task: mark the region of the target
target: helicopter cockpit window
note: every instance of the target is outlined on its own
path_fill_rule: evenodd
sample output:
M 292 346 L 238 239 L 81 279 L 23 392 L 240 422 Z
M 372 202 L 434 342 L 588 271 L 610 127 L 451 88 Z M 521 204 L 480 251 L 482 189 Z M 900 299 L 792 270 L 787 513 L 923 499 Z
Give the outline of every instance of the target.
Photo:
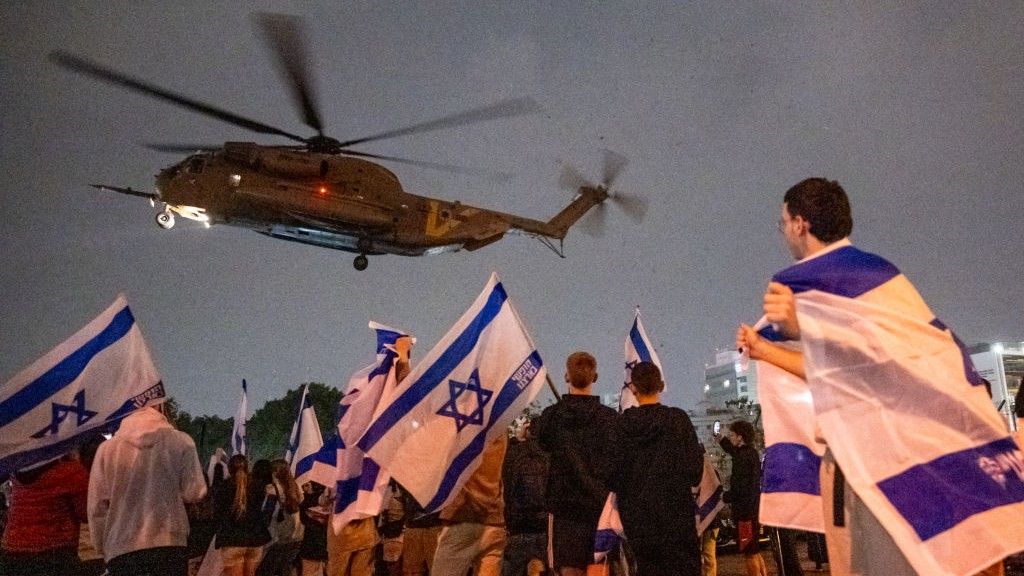
M 193 174 L 201 174 L 205 165 L 205 160 L 200 157 L 189 159 L 186 168 L 186 172 Z

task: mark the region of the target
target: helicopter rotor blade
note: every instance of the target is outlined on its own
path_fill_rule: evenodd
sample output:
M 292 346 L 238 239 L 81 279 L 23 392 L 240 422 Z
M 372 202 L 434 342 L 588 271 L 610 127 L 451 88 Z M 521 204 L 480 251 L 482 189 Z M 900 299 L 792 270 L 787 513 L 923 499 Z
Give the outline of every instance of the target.
M 430 131 L 443 129 L 497 119 L 535 113 L 541 110 L 539 104 L 530 97 L 503 100 L 495 104 L 469 110 L 464 112 L 417 124 L 396 130 L 392 130 L 365 137 L 340 142 L 339 146 L 343 148 L 363 143 Z
M 317 97 L 309 70 L 309 51 L 305 39 L 308 35 L 303 19 L 298 16 L 260 12 L 255 15 L 256 22 L 262 30 L 266 41 L 277 57 L 277 64 L 291 89 L 293 98 L 301 112 L 306 124 L 323 136 L 323 128 L 319 112 Z
M 647 199 L 640 196 L 621 193 L 614 193 L 608 197 L 619 208 L 634 222 L 638 224 L 642 222 L 646 215 L 648 207 L 648 203 Z
M 416 160 L 377 154 L 357 151 L 346 149 L 340 153 L 347 155 L 375 159 L 411 165 L 451 173 L 484 177 L 500 182 L 504 182 L 510 180 L 513 175 L 506 172 L 496 172 L 485 170 L 468 168 L 460 166 Z
M 612 183 L 621 173 L 628 163 L 628 159 L 624 156 L 608 149 L 603 149 L 603 172 L 602 183 L 606 188 L 610 187 Z
M 142 145 L 149 149 L 162 152 L 179 153 L 208 152 L 214 151 L 223 147 L 223 145 L 195 144 L 175 144 L 153 143 L 146 143 Z
M 280 129 L 195 100 L 142 81 L 63 51 L 50 52 L 49 59 L 58 65 L 77 72 L 148 95 L 155 98 L 170 102 L 193 111 L 258 133 L 277 135 L 301 142 L 306 142 L 305 138 Z
M 579 192 L 580 188 L 589 188 L 594 186 L 572 166 L 566 165 L 563 169 L 559 179 L 559 188 L 569 191 L 575 192 Z

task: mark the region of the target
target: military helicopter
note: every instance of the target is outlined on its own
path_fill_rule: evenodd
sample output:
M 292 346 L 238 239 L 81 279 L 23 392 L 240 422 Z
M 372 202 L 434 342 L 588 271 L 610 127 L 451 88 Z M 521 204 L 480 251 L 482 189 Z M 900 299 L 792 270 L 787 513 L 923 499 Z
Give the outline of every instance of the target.
M 355 145 L 401 136 L 536 112 L 540 107 L 530 98 L 520 98 L 369 136 L 341 141 L 325 135 L 309 70 L 302 19 L 278 14 L 257 14 L 256 21 L 274 52 L 306 125 L 316 131 L 316 136 L 304 137 L 164 89 L 63 51 L 52 52 L 50 59 L 60 66 L 259 133 L 287 138 L 299 145 L 266 145 L 249 142 L 228 142 L 220 146 L 192 145 L 148 145 L 156 151 L 193 152 L 182 161 L 161 170 L 156 177 L 156 192 L 99 184 L 93 187 L 149 199 L 152 206 L 162 205 L 155 222 L 165 230 L 174 226 L 176 215 L 208 225 L 223 224 L 251 229 L 267 236 L 356 253 L 354 268 L 366 270 L 369 255 L 393 254 L 415 256 L 478 249 L 500 240 L 506 233 L 517 232 L 535 238 L 563 258 L 562 242 L 570 227 L 594 207 L 614 199 L 637 221 L 647 209 L 644 200 L 608 191 L 627 161 L 623 156 L 605 150 L 604 176 L 600 184 L 590 183 L 571 167 L 565 167 L 560 184 L 577 192 L 576 198 L 550 220 L 543 221 L 407 193 L 394 173 L 369 159 L 460 172 L 473 172 L 453 166 L 386 156 L 351 149 Z M 600 216 L 586 230 L 600 230 Z

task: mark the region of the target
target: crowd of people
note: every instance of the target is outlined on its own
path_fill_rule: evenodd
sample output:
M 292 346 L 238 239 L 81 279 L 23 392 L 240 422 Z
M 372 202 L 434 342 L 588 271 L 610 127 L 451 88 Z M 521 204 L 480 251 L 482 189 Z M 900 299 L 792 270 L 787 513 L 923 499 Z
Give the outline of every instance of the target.
M 109 441 L 91 441 L 64 457 L 17 472 L 11 479 L 10 509 L 2 541 L 1 572 L 12 576 L 57 574 L 159 576 L 213 573 L 230 576 L 353 575 L 513 576 L 549 574 L 584 576 L 594 563 L 598 525 L 610 493 L 614 493 L 627 547 L 637 575 L 715 576 L 715 526 L 699 535 L 694 494 L 703 472 L 705 454 L 686 411 L 660 403 L 665 384 L 658 366 L 646 361 L 633 366 L 628 386 L 639 405 L 620 412 L 603 405 L 592 392 L 599 375 L 595 358 L 582 350 L 567 357 L 565 369 L 566 394 L 510 436 L 500 435 L 485 448 L 480 463 L 448 506 L 428 512 L 399 485 L 392 483 L 379 517 L 354 520 L 337 532 L 331 527 L 332 490 L 310 482 L 299 487 L 285 460 L 250 462 L 239 453 L 203 472 L 193 441 L 170 424 L 158 406 L 143 408 L 127 416 Z M 779 227 L 793 256 L 802 262 L 847 245 L 853 219 L 844 190 L 833 181 L 809 178 L 787 191 Z M 718 440 L 733 464 L 725 497 L 749 576 L 767 576 L 768 570 L 759 548 L 762 531 L 758 520 L 762 465 L 752 424 L 741 420 L 731 423 Z M 827 527 L 828 551 L 835 576 L 913 574 L 913 570 L 873 515 L 862 511 L 853 518 L 876 524 L 858 537 L 839 524 Z M 736 331 L 737 346 L 754 358 L 804 377 L 802 353 L 776 345 L 745 324 Z M 794 341 L 800 334 L 793 289 L 773 281 L 764 296 L 765 319 Z M 834 460 L 826 454 L 822 487 L 844 488 Z M 846 485 L 844 508 L 862 506 Z M 787 533 L 778 535 L 785 563 Z M 1002 563 L 982 573 L 1002 574 Z M 826 496 L 827 518 L 836 517 Z

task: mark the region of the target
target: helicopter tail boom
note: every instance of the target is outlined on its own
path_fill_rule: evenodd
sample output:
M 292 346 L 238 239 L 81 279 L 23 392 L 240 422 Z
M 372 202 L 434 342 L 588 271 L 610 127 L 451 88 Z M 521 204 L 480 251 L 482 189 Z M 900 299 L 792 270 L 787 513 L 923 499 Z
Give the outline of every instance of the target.
M 597 187 L 580 187 L 578 196 L 567 206 L 549 221 L 545 222 L 521 218 L 516 218 L 512 223 L 512 227 L 526 232 L 560 240 L 564 238 L 569 229 L 573 225 L 590 210 L 608 198 L 608 194 L 605 189 Z

